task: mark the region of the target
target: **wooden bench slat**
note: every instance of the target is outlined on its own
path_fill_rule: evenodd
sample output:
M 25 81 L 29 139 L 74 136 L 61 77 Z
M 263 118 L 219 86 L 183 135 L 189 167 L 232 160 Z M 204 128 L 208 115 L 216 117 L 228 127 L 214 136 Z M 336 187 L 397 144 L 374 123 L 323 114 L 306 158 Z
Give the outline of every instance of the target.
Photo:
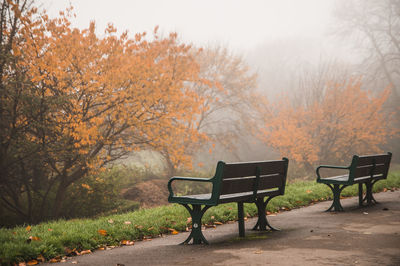
M 258 167 L 261 175 L 265 175 L 277 173 L 285 173 L 286 166 L 285 161 L 265 161 L 267 162 L 262 162 L 240 163 L 234 163 L 226 164 L 223 175 L 223 179 L 230 178 L 237 178 L 249 176 L 256 175 L 256 168 Z
M 220 195 L 231 194 L 253 191 L 254 189 L 255 182 L 256 178 L 254 175 L 253 177 L 239 178 L 222 179 L 222 185 Z
M 387 154 L 383 154 L 381 155 L 373 155 L 359 156 L 358 161 L 358 166 L 371 165 L 375 163 L 376 164 L 387 164 L 390 162 L 391 156 L 390 156 Z
M 258 187 L 258 190 L 263 190 L 272 188 L 281 187 L 283 182 L 284 182 L 284 176 L 281 174 L 275 174 L 271 175 L 264 175 L 260 176 Z
M 358 167 L 356 169 L 354 173 L 354 176 L 355 178 L 365 176 L 371 176 L 371 174 L 373 175 L 382 174 L 386 172 L 388 168 L 388 165 L 386 164 L 375 164 L 377 165 L 369 164 L 371 165 L 366 165 Z

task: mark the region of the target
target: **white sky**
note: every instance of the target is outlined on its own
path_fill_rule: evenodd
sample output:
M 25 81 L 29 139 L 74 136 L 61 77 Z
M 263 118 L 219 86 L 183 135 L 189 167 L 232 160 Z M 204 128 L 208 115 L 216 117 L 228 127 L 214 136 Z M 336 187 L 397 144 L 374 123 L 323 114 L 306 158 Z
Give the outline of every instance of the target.
M 64 9 L 71 3 L 77 16 L 72 25 L 81 28 L 86 28 L 92 20 L 96 21 L 98 33 L 103 33 L 107 23 L 113 23 L 120 32 L 128 30 L 132 37 L 136 33 L 145 31 L 151 33 L 157 24 L 160 28 L 160 32 L 165 33 L 176 31 L 183 41 L 201 45 L 210 44 L 223 44 L 237 51 L 244 51 L 252 48 L 264 42 L 285 38 L 312 38 L 321 39 L 327 28 L 331 15 L 334 0 L 220 0 L 103 0 L 40 0 L 42 8 L 46 9 L 51 17 L 57 16 L 59 11 Z

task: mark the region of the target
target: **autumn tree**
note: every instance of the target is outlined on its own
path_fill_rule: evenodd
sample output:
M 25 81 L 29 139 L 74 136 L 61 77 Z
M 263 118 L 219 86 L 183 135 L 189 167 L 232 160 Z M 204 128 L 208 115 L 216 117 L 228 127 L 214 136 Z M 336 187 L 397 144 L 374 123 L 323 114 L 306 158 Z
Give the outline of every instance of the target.
M 314 167 L 322 162 L 331 164 L 338 163 L 345 163 L 354 154 L 360 154 L 382 152 L 382 147 L 394 133 L 391 127 L 391 120 L 383 110 L 383 106 L 391 91 L 387 89 L 378 94 L 363 90 L 361 79 L 348 79 L 342 82 L 331 82 L 327 83 L 320 98 L 314 98 L 314 102 L 301 104 L 291 101 L 289 97 L 284 97 L 265 112 L 265 125 L 260 136 L 266 144 L 274 148 L 284 156 L 288 157 L 309 171 L 313 171 Z
M 199 68 L 199 74 L 190 82 L 185 83 L 184 90 L 193 94 L 198 105 L 198 112 L 186 112 L 184 116 L 174 121 L 181 126 L 169 131 L 169 142 L 159 143 L 153 149 L 161 153 L 167 167 L 167 175 L 171 176 L 175 174 L 177 169 L 181 168 L 192 169 L 193 158 L 208 146 L 211 152 L 216 145 L 237 157 L 236 148 L 240 137 L 251 132 L 251 124 L 254 120 L 254 104 L 258 98 L 255 91 L 256 85 L 256 75 L 252 74 L 248 66 L 242 58 L 231 53 L 227 48 L 218 46 L 199 49 L 192 48 L 192 54 Z M 164 127 L 165 131 L 170 130 Z
M 69 187 L 89 173 L 95 173 L 104 166 L 128 154 L 134 149 L 140 149 L 150 144 L 169 137 L 168 133 L 158 129 L 180 127 L 173 123 L 188 114 L 195 115 L 201 102 L 194 94 L 182 89 L 183 83 L 192 81 L 198 71 L 187 46 L 178 42 L 176 34 L 172 34 L 165 38 L 160 38 L 155 30 L 152 41 L 147 41 L 144 34 L 138 34 L 131 40 L 126 32 L 117 37 L 115 28 L 111 25 L 106 29 L 105 36 L 100 39 L 95 33 L 95 24 L 91 23 L 89 28 L 82 30 L 72 28 L 69 20 L 70 10 L 53 19 L 48 18 L 45 13 L 37 14 L 34 7 L 26 8 L 24 4 L 17 1 L 3 1 L 3 6 L 9 8 L 3 14 L 12 14 L 22 26 L 13 30 L 3 30 L 5 46 L 14 33 L 21 40 L 12 45 L 9 54 L 16 57 L 12 71 L 5 70 L 6 74 L 22 75 L 23 79 L 4 75 L 2 81 L 8 83 L 11 95 L 21 92 L 17 102 L 12 97 L 2 98 L 8 111 L 19 110 L 19 116 L 9 118 L 14 124 L 2 118 L 2 123 L 9 125 L 10 131 L 2 134 L 2 145 L 12 135 L 16 128 L 22 128 L 19 135 L 23 143 L 14 136 L 13 151 L 18 152 L 11 158 L 16 158 L 11 165 L 2 154 L 2 168 L 8 170 L 2 177 L 0 189 L 2 205 L 20 215 L 25 221 L 36 221 L 48 218 L 57 218 L 62 216 L 63 203 Z M 34 155 L 29 158 L 22 157 L 30 154 Z

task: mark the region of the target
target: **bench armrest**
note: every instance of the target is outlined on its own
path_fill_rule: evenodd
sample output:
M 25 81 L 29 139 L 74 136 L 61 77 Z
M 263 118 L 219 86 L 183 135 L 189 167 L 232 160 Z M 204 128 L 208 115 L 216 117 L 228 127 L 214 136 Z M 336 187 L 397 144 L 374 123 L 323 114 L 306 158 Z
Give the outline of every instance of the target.
M 336 169 L 350 170 L 350 166 L 346 167 L 345 166 L 341 166 L 325 165 L 319 165 L 321 166 L 317 167 L 316 171 L 317 177 L 317 181 L 322 179 L 320 175 L 319 171 L 321 168 Z
M 170 195 L 170 197 L 173 197 L 174 195 L 172 188 L 172 182 L 176 180 L 186 181 L 203 182 L 213 182 L 214 180 L 214 178 L 207 178 L 189 177 L 173 177 L 169 180 L 168 184 L 168 188 Z

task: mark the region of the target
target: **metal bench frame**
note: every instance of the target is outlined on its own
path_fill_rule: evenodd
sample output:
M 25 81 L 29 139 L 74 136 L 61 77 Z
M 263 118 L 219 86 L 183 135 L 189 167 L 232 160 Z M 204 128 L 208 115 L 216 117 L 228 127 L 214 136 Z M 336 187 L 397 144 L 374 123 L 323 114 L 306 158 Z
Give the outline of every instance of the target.
M 317 178 L 317 182 L 325 184 L 332 190 L 333 196 L 333 203 L 327 211 L 344 211 L 344 210 L 340 202 L 340 194 L 345 187 L 358 184 L 359 188 L 359 206 L 362 206 L 365 201 L 370 205 L 377 202 L 373 196 L 372 191 L 373 185 L 378 181 L 387 178 L 389 168 L 392 155 L 389 151 L 387 154 L 369 155 L 360 156 L 356 155 L 353 156 L 350 166 L 343 166 L 321 165 L 316 170 Z M 320 174 L 320 168 L 341 169 L 349 171 L 349 173 L 345 175 L 335 176 L 334 177 L 322 178 Z M 366 194 L 363 198 L 363 183 L 366 187 Z
M 244 222 L 244 214 L 243 205 L 245 202 L 250 203 L 255 203 L 258 211 L 258 219 L 256 224 L 252 230 L 270 230 L 280 230 L 271 226 L 268 221 L 266 215 L 266 207 L 270 200 L 275 197 L 284 194 L 288 165 L 288 158 L 283 158 L 282 160 L 273 161 L 233 163 L 228 164 L 222 161 L 218 162 L 215 175 L 211 178 L 179 177 L 173 177 L 169 180 L 168 185 L 169 194 L 168 201 L 171 203 L 177 203 L 182 205 L 187 209 L 191 216 L 192 220 L 192 229 L 190 234 L 186 240 L 180 244 L 188 244 L 193 238 L 193 244 L 209 243 L 205 238 L 201 230 L 202 224 L 201 220 L 204 214 L 210 207 L 231 202 L 237 202 L 238 206 L 238 215 L 239 237 L 245 237 Z M 179 196 L 175 195 L 172 188 L 172 183 L 176 181 L 208 182 L 212 184 L 212 190 L 210 194 Z

